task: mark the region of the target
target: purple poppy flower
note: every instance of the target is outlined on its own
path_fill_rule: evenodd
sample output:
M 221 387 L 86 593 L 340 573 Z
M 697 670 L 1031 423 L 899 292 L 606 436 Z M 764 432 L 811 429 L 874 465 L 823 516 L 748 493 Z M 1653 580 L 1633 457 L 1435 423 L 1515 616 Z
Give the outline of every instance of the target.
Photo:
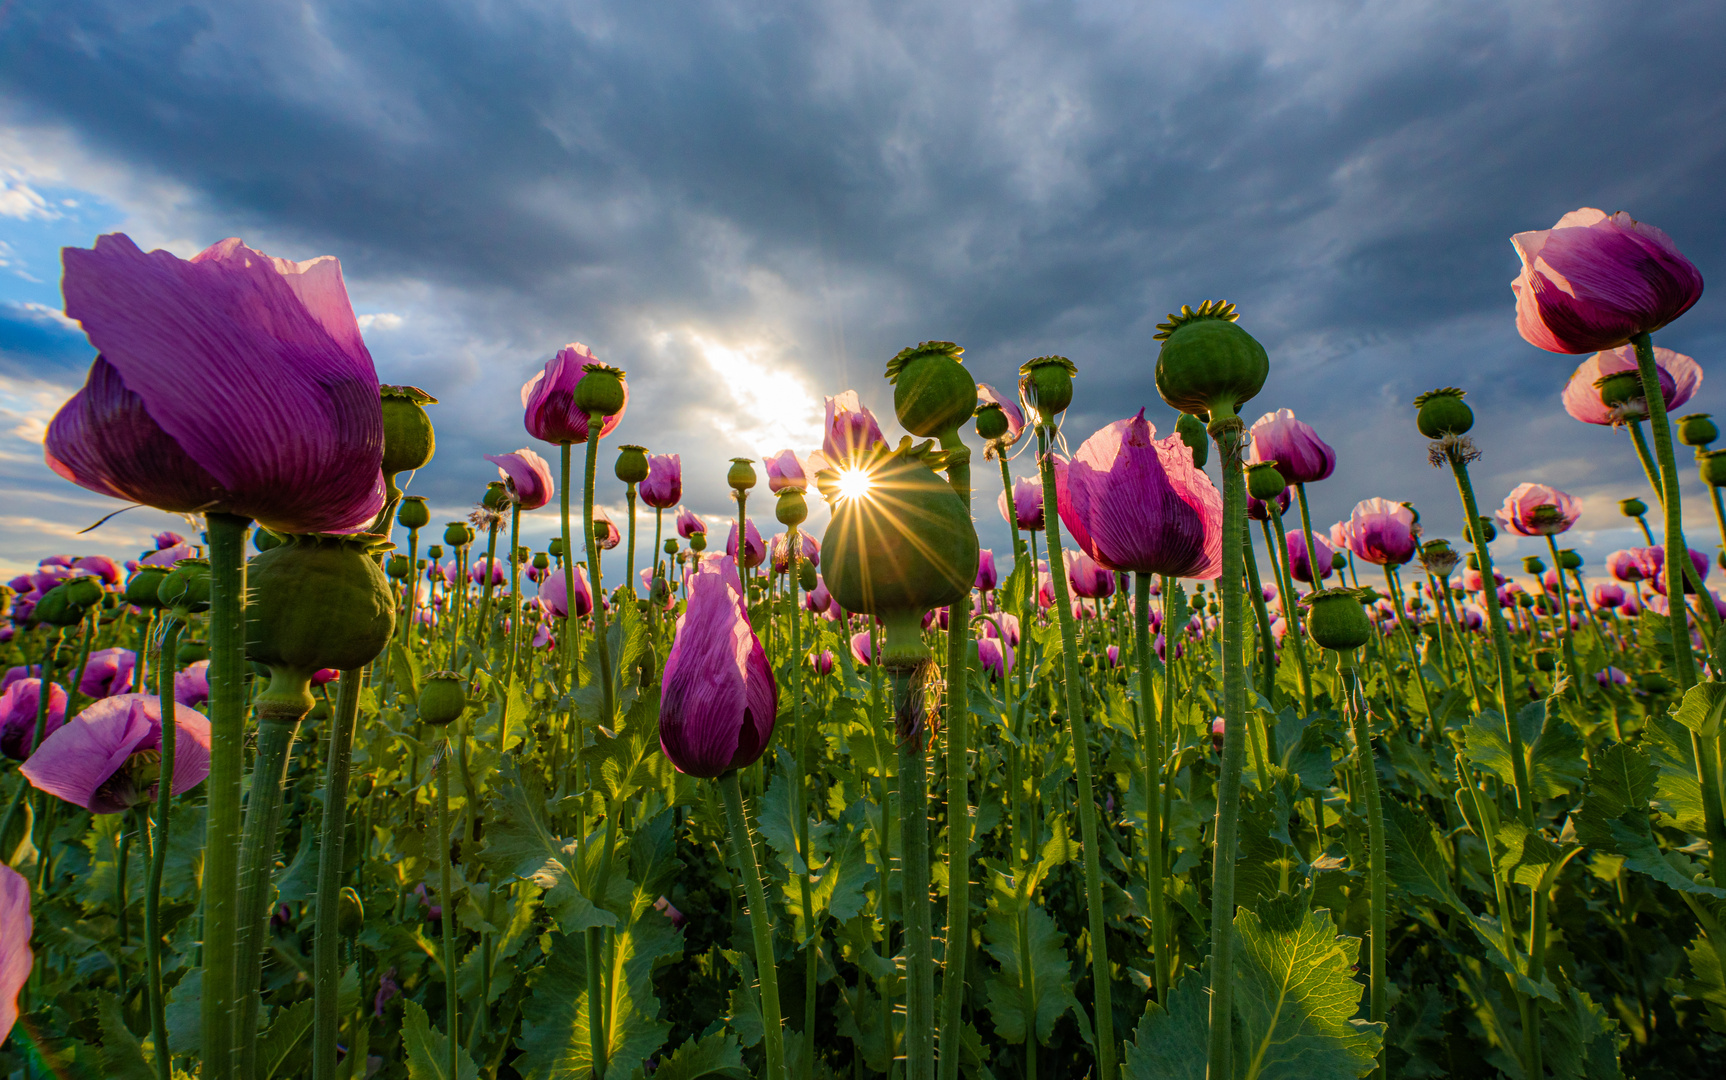
M 1112 423 L 1085 440 L 1070 463 L 1056 469 L 1058 512 L 1078 544 L 1104 568 L 1147 574 L 1212 579 L 1221 572 L 1222 499 L 1206 474 L 1193 465 L 1191 451 L 1177 434 L 1159 441 L 1141 409 L 1137 416 Z M 1113 592 L 1112 579 L 1105 591 L 1080 596 L 1106 596 Z
M 588 435 L 588 417 L 574 406 L 574 389 L 586 375 L 588 366 L 599 366 L 593 354 L 584 344 L 572 343 L 564 347 L 520 389 L 525 428 L 530 435 L 543 441 L 560 445 L 586 443 Z M 627 407 L 628 387 L 624 382 L 624 409 L 603 419 L 599 437 L 603 439 L 611 433 L 621 421 Z
M 699 517 L 687 509 L 683 509 L 679 512 L 676 523 L 678 534 L 686 540 L 697 534 L 705 535 L 708 531 L 706 523 Z
M 637 491 L 644 504 L 649 507 L 662 510 L 673 507 L 680 501 L 682 494 L 681 460 L 678 454 L 660 455 L 649 454 L 648 459 L 648 475 L 638 486 Z M 686 538 L 690 534 L 682 533 Z
M 850 646 L 853 658 L 857 663 L 867 666 L 872 664 L 871 634 L 866 630 L 851 635 Z
M 41 674 L 41 667 L 38 663 L 26 666 L 16 666 L 9 668 L 0 683 L 0 693 L 9 688 L 21 679 L 39 678 Z
M 1016 478 L 1013 484 L 1013 508 L 1009 510 L 1006 491 L 997 497 L 998 507 L 1004 520 L 1024 530 L 1037 531 L 1044 529 L 1044 515 L 1042 487 L 1038 481 L 1026 478 Z
M 835 657 L 833 651 L 825 648 L 818 654 L 810 654 L 808 660 L 817 673 L 823 676 L 831 674 L 835 665 Z
M 90 653 L 78 688 L 80 693 L 93 699 L 100 699 L 131 691 L 133 686 L 133 675 L 136 665 L 136 655 L 132 650 L 115 647 Z
M 808 480 L 804 465 L 792 450 L 786 449 L 763 459 L 769 482 L 769 490 L 774 493 L 787 489 L 801 491 L 807 490 Z
M 871 411 L 862 405 L 856 391 L 848 390 L 839 395 L 825 398 L 825 435 L 822 450 L 823 457 L 835 469 L 852 467 L 857 459 L 865 457 L 887 444 L 880 427 Z
M 37 678 L 21 678 L 9 682 L 0 697 L 0 752 L 16 760 L 24 760 L 31 756 L 40 706 L 41 680 Z M 66 692 L 58 683 L 51 683 L 45 737 L 52 734 L 64 724 L 69 701 Z
M 995 560 L 991 549 L 981 549 L 979 553 L 979 561 L 977 574 L 974 580 L 974 588 L 986 593 L 996 588 L 998 581 Z
M 1663 563 L 1664 552 L 1662 548 L 1633 548 L 1614 551 L 1607 556 L 1605 563 L 1608 574 L 1619 582 L 1634 583 L 1650 579 L 1656 574 Z
M 981 637 L 976 642 L 980 661 L 984 670 L 992 679 L 999 680 L 1012 672 L 1015 661 L 1015 654 L 1012 645 L 998 637 Z
M 557 618 L 568 618 L 567 571 L 557 569 L 539 585 L 539 597 L 546 605 L 549 611 Z M 592 593 L 585 567 L 577 564 L 574 571 L 576 618 L 588 616 L 592 609 Z
M 1291 409 L 1280 409 L 1263 415 L 1253 424 L 1250 432 L 1252 443 L 1248 464 L 1274 460 L 1278 473 L 1291 485 L 1317 482 L 1328 478 L 1334 470 L 1336 461 L 1334 450 L 1319 437 L 1311 426 L 1296 419 Z
M 1635 220 L 1622 211 L 1610 216 L 1595 208 L 1583 208 L 1564 215 L 1551 229 L 1517 233 L 1511 240 L 1522 262 L 1522 271 L 1511 284 L 1516 300 L 1517 329 L 1527 342 L 1550 352 L 1578 354 L 1624 346 L 1637 333 L 1653 333 L 1687 311 L 1701 296 L 1704 282 L 1697 268 L 1680 253 L 1664 231 Z
M 709 779 L 753 763 L 767 747 L 775 724 L 778 697 L 772 669 L 761 645 L 749 625 L 739 579 L 732 558 L 708 558 L 689 581 L 689 603 L 665 663 L 660 714 L 662 751 L 680 772 Z
M 502 562 L 496 558 L 488 559 L 484 555 L 474 559 L 468 570 L 468 577 L 471 582 L 477 585 L 484 586 L 488 565 L 491 572 L 491 585 L 496 586 L 501 586 L 507 583 L 508 577 Z
M 1165 655 L 1165 636 L 1160 633 L 1156 636 L 1154 643 L 1154 649 L 1158 658 L 1166 663 L 1167 659 Z M 1174 647 L 1174 654 L 1176 659 L 1180 659 L 1184 654 L 1184 646 L 1178 638 Z
M 379 986 L 374 998 L 374 1018 L 381 1018 L 384 1014 L 385 1005 L 401 993 L 401 989 L 395 978 L 398 970 L 392 966 L 380 979 Z
M 1628 678 L 1625 672 L 1615 667 L 1609 667 L 1595 673 L 1596 681 L 1603 687 L 1610 685 L 1622 685 L 1628 683 Z
M 159 550 L 140 560 L 140 566 L 155 566 L 171 568 L 179 561 L 197 557 L 197 549 L 191 546 L 182 544 Z
M 666 916 L 674 928 L 681 928 L 687 920 L 685 915 L 675 908 L 665 896 L 661 896 L 653 905 L 654 909 Z
M 10 866 L 0 865 L 0 1042 L 10 1034 L 18 1017 L 17 997 L 33 969 L 33 952 L 30 945 L 33 929 L 30 888 L 27 880 Z
M 73 568 L 99 578 L 105 586 L 116 586 L 120 584 L 122 576 L 122 570 L 119 564 L 109 557 L 102 555 L 92 555 L 79 558 L 73 564 Z
M 93 249 L 64 248 L 66 313 L 80 323 L 99 354 L 84 386 L 52 419 L 45 442 L 47 463 L 61 476 L 93 491 L 175 512 L 227 511 L 285 532 L 337 531 L 369 522 L 383 505 L 383 425 L 377 377 L 344 289 L 339 263 L 329 256 L 301 263 L 267 257 L 235 239 L 224 240 L 186 262 L 163 250 L 145 254 L 123 233 L 99 237 Z
M 189 665 L 174 674 L 174 697 L 180 703 L 189 707 L 195 708 L 207 702 L 210 695 L 208 676 L 209 660 L 200 660 Z
M 780 533 L 773 537 L 771 543 L 771 554 L 773 571 L 777 573 L 785 573 L 789 571 L 790 563 L 788 533 Z M 819 566 L 820 547 L 818 542 L 809 532 L 800 532 L 800 558 L 815 566 Z
M 1665 574 L 1664 549 L 1660 548 L 1644 549 L 1655 569 L 1649 580 L 1651 588 L 1660 595 L 1665 595 L 1667 591 Z M 1689 548 L 1687 552 L 1696 570 L 1698 580 L 1706 581 L 1710 567 L 1710 559 L 1705 553 L 1697 549 Z M 1694 594 L 1695 590 L 1686 579 L 1682 592 Z
M 108 698 L 91 705 L 47 738 L 19 769 L 35 787 L 99 814 L 119 813 L 154 799 L 162 729 L 159 697 L 142 694 L 126 694 Z M 179 795 L 197 786 L 208 775 L 210 759 L 210 723 L 201 713 L 178 704 L 175 711 L 176 739 L 173 792 Z
M 1020 623 L 1018 617 L 1010 613 L 995 613 L 980 621 L 979 632 L 984 637 L 996 637 L 1004 635 L 1011 646 L 1017 647 L 1020 640 Z
M 597 547 L 603 551 L 611 550 L 617 547 L 621 541 L 621 533 L 606 511 L 601 508 L 595 508 L 593 522 L 595 529 L 595 542 Z M 602 534 L 597 527 L 602 525 L 605 527 Z
M 1644 418 L 1648 415 L 1646 402 L 1640 394 L 1616 406 L 1605 405 L 1596 382 L 1604 376 L 1621 372 L 1637 373 L 1638 363 L 1633 346 L 1627 345 L 1597 353 L 1578 366 L 1563 390 L 1561 400 L 1567 412 L 1579 421 L 1606 426 Z M 1695 395 L 1703 380 L 1703 371 L 1700 365 L 1690 357 L 1662 347 L 1654 347 L 1654 358 L 1667 410 L 1671 411 L 1686 403 Z
M 1625 601 L 1625 590 L 1620 586 L 1611 582 L 1599 582 L 1592 587 L 1591 594 L 1593 603 L 1597 608 L 1614 609 L 1623 605 Z
M 513 453 L 498 455 L 485 455 L 486 460 L 498 466 L 499 476 L 506 482 L 512 498 L 522 510 L 535 510 L 547 505 L 554 493 L 554 484 L 548 463 L 531 449 L 523 448 Z
M 752 521 L 746 521 L 746 542 L 743 563 L 745 569 L 752 569 L 761 564 L 766 556 L 766 546 Z M 737 525 L 733 523 L 729 532 L 726 547 L 726 555 L 735 560 L 738 554 L 737 533 Z
M 818 577 L 816 587 L 805 594 L 803 598 L 803 606 L 812 613 L 820 614 L 827 612 L 832 603 L 832 597 L 823 580 Z
M 1120 650 L 1118 645 L 1110 644 L 1105 651 L 1108 661 L 1110 667 L 1120 667 Z
M 1000 407 L 1008 423 L 1008 431 L 997 443 L 1003 449 L 1015 445 L 1023 435 L 1025 428 L 1025 421 L 1015 396 L 1003 395 L 990 385 L 985 383 L 977 383 L 977 392 L 979 405 L 992 404 Z
M 1314 581 L 1308 555 L 1304 531 L 1297 529 L 1287 531 L 1285 541 L 1290 575 L 1296 580 L 1310 584 Z M 1331 551 L 1325 541 L 1315 534 L 1313 539 L 1319 571 L 1318 580 L 1324 580 L 1333 574 L 1334 564 Z
M 1104 599 L 1114 594 L 1115 584 L 1113 572 L 1101 566 L 1086 553 L 1078 551 L 1064 551 L 1069 583 L 1077 597 L 1088 599 Z
M 1348 522 L 1333 526 L 1331 539 L 1337 546 L 1346 548 L 1365 561 L 1382 566 L 1399 566 L 1408 562 L 1419 549 L 1420 530 L 1409 507 L 1383 498 L 1371 498 L 1357 503 Z
M 1581 503 L 1573 497 L 1547 485 L 1524 482 L 1507 495 L 1503 506 L 1494 513 L 1499 525 L 1514 534 L 1524 536 L 1549 536 L 1564 532 L 1574 525 L 1581 513 Z
M 186 543 L 185 537 L 171 531 L 165 531 L 155 535 L 153 539 L 158 550 L 165 549 Z

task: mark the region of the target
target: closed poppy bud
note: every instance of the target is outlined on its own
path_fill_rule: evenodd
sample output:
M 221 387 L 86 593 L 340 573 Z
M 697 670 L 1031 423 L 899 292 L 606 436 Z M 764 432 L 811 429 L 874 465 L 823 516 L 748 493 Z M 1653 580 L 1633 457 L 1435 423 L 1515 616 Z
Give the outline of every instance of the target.
M 427 676 L 421 689 L 418 702 L 418 715 L 421 722 L 437 726 L 445 726 L 459 718 L 467 708 L 467 699 L 465 681 L 459 673 L 452 671 L 438 671 Z
M 1055 417 L 1069 408 L 1073 395 L 1073 379 L 1076 374 L 1076 367 L 1071 360 L 1061 356 L 1052 355 L 1032 359 L 1021 366 L 1019 388 L 1021 399 L 1036 422 L 1045 426 L 1051 425 Z
M 1436 389 L 1422 394 L 1413 401 L 1417 411 L 1417 427 L 1422 434 L 1431 439 L 1441 439 L 1447 436 L 1459 436 L 1466 433 L 1472 428 L 1474 417 L 1471 409 L 1463 400 L 1466 391 L 1453 387 Z
M 444 536 L 444 542 L 454 548 L 459 549 L 471 545 L 475 538 L 475 532 L 466 521 L 448 522 Z
M 1647 505 L 1640 499 L 1632 497 L 1620 500 L 1619 504 L 1621 512 L 1624 516 L 1632 518 L 1639 518 L 1647 513 Z
M 894 404 L 899 421 L 904 428 L 919 437 L 938 437 L 956 434 L 959 426 L 972 415 L 977 403 L 976 382 L 961 363 L 963 349 L 952 342 L 928 341 L 901 351 L 887 364 L 886 377 L 894 387 Z
M 807 518 L 808 511 L 806 499 L 802 491 L 788 488 L 780 492 L 776 504 L 776 517 L 779 522 L 787 526 L 798 526 Z
M 660 749 L 681 773 L 710 779 L 756 762 L 770 742 L 777 714 L 778 695 L 773 670 L 748 621 L 735 564 L 727 557 L 718 557 L 706 561 L 689 579 L 689 606 L 664 665 L 660 703 Z
M 1711 414 L 1698 413 L 1686 415 L 1678 420 L 1678 435 L 1681 443 L 1694 447 L 1705 447 L 1719 438 L 1719 430 L 1711 418 Z
M 382 385 L 380 391 L 384 431 L 384 444 L 382 471 L 387 476 L 419 469 L 429 463 L 435 451 L 435 432 L 423 406 L 437 403 L 437 399 L 415 387 Z
M 36 604 L 31 616 L 37 621 L 54 626 L 66 627 L 78 624 L 87 612 L 89 605 L 78 602 L 69 587 L 69 581 L 49 589 Z
M 338 930 L 342 936 L 351 939 L 357 937 L 364 929 L 365 914 L 363 903 L 357 891 L 351 887 L 343 887 L 339 892 L 338 913 Z
M 399 524 L 410 530 L 416 530 L 429 525 L 430 517 L 425 498 L 420 496 L 405 496 L 402 501 L 397 517 Z
M 626 484 L 639 484 L 646 479 L 649 473 L 649 466 L 646 448 L 631 444 L 619 446 L 619 454 L 614 468 L 614 472 L 618 480 Z
M 753 460 L 748 458 L 734 458 L 727 474 L 727 483 L 734 491 L 745 492 L 755 486 L 757 479 L 753 464 Z
M 1287 483 L 1277 469 L 1275 461 L 1265 461 L 1252 464 L 1246 470 L 1247 489 L 1251 496 L 1263 502 L 1268 502 L 1278 497 L 1287 487 Z
M 283 542 L 281 535 L 260 526 L 254 532 L 252 540 L 254 548 L 261 553 L 279 545 Z
M 1306 620 L 1307 630 L 1312 639 L 1323 648 L 1345 653 L 1362 646 L 1372 637 L 1372 626 L 1358 593 L 1354 589 L 1338 588 L 1317 591 L 1307 598 L 1309 609 Z
M 160 586 L 169 573 L 168 568 L 156 566 L 140 566 L 128 581 L 123 595 L 126 602 L 142 608 L 158 608 L 163 606 L 159 596 Z
M 1214 421 L 1235 416 L 1240 406 L 1258 394 L 1268 376 L 1268 357 L 1262 346 L 1235 323 L 1238 315 L 1231 303 L 1209 300 L 1195 309 L 1184 305 L 1179 314 L 1171 314 L 1167 323 L 1159 324 L 1156 339 L 1162 341 L 1156 368 L 1157 387 L 1165 402 L 1180 411 Z
M 1209 439 L 1204 422 L 1189 413 L 1181 413 L 1177 419 L 1175 427 L 1176 432 L 1191 452 L 1194 468 L 1204 469 L 1208 459 Z
M 1710 451 L 1699 455 L 1699 465 L 1702 478 L 1710 487 L 1726 487 L 1726 451 Z
M 976 432 L 980 438 L 990 441 L 1004 437 L 1010 429 L 1008 418 L 999 403 L 990 402 L 979 406 L 976 413 Z
M 573 403 L 575 408 L 587 414 L 608 417 L 622 413 L 627 403 L 627 394 L 624 384 L 625 371 L 611 366 L 592 362 L 581 365 L 583 374 L 573 391 Z
M 814 591 L 819 583 L 817 570 L 815 564 L 808 560 L 799 560 L 799 583 L 804 592 L 808 593 Z

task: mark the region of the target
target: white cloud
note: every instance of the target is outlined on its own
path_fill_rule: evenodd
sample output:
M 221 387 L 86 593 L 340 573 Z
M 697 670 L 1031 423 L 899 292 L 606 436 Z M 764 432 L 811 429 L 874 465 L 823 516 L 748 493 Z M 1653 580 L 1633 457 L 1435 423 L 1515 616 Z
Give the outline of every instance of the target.
M 362 330 L 392 331 L 401 328 L 404 323 L 403 317 L 397 314 L 385 312 L 381 313 L 357 315 L 358 324 Z
M 0 170 L 0 215 L 21 220 L 40 219 L 52 219 L 61 216 L 50 205 L 46 199 L 28 185 L 23 175 L 12 169 Z

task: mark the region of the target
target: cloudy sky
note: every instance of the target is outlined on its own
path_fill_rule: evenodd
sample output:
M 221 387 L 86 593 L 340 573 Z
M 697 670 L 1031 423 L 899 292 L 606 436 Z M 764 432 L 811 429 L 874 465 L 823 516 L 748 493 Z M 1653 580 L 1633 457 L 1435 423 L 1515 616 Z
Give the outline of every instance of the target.
M 902 346 L 933 337 L 959 341 L 978 379 L 1006 386 L 1025 358 L 1058 351 L 1079 364 L 1078 394 L 1065 430 L 1075 440 L 1140 408 L 1165 432 L 1174 418 L 1154 392 L 1155 323 L 1181 304 L 1227 297 L 1272 355 L 1272 378 L 1247 413 L 1290 407 L 1338 448 L 1337 474 L 1311 491 L 1320 528 L 1369 495 L 1415 501 L 1431 534 L 1454 534 L 1461 515 L 1447 474 L 1431 471 L 1408 401 L 1433 386 L 1464 386 L 1479 416 L 1477 486 L 1491 505 L 1522 479 L 1558 484 L 1586 501 L 1574 542 L 1591 560 L 1632 541 L 1615 501 L 1647 490 L 1624 435 L 1569 419 L 1557 397 L 1575 361 L 1534 350 L 1515 334 L 1509 283 L 1519 266 L 1507 238 L 1584 205 L 1626 210 L 1665 229 L 1711 280 L 1725 271 L 1726 9 L 1714 2 L 1113 2 L 921 4 L 851 0 L 640 4 L 531 0 L 302 3 L 10 0 L 0 4 L 0 569 L 59 551 L 133 551 L 166 517 L 134 510 L 84 537 L 73 536 L 116 505 L 59 481 L 40 464 L 43 424 L 81 382 L 93 352 L 60 312 L 58 249 L 116 229 L 186 257 L 228 235 L 291 259 L 338 255 L 383 381 L 418 384 L 438 396 L 439 456 L 409 490 L 429 496 L 438 522 L 460 515 L 495 472 L 479 456 L 525 446 L 517 388 L 564 342 L 581 341 L 630 373 L 631 409 L 616 438 L 683 455 L 690 506 L 723 516 L 728 458 L 817 445 L 822 397 L 850 387 L 890 418 L 884 363 Z M 1714 291 L 1658 339 L 1711 368 L 1726 339 L 1726 306 Z M 1695 542 L 1715 542 L 1714 519 L 1692 470 L 1686 505 Z M 1688 411 L 1715 407 L 1726 373 L 1710 376 Z M 979 510 L 985 543 L 1007 544 L 998 515 Z M 547 514 L 528 525 L 536 543 L 554 528 Z

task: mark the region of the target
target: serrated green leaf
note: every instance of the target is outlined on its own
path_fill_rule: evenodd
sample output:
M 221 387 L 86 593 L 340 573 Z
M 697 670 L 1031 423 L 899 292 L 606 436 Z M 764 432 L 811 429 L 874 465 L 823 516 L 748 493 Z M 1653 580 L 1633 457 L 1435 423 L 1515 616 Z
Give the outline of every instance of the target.
M 595 743 L 582 751 L 581 759 L 592 764 L 596 788 L 607 801 L 626 799 L 641 788 L 662 786 L 663 777 L 659 774 L 670 769 L 670 764 L 659 751 L 659 693 L 656 687 L 638 697 L 625 714 L 615 733 L 596 732 Z
M 1496 918 L 1491 916 L 1467 914 L 1465 919 L 1485 949 L 1486 960 L 1510 978 L 1522 994 L 1552 1001 L 1558 1001 L 1557 987 L 1544 973 L 1538 982 L 1530 979 L 1524 968 L 1525 961 L 1515 942 Z
M 1705 934 L 1699 934 L 1685 950 L 1690 965 L 1691 977 L 1681 984 L 1684 995 L 1703 1004 L 1705 1011 L 1704 1020 L 1712 1030 L 1726 1035 L 1726 966 L 1722 962 L 1720 952 Z
M 744 951 L 721 950 L 722 954 L 738 974 L 740 985 L 730 991 L 730 1022 L 745 1047 L 753 1047 L 762 1041 L 764 1034 L 755 966 L 752 958 Z
M 572 933 L 594 926 L 616 926 L 615 915 L 594 905 L 578 886 L 578 843 L 552 835 L 542 820 L 538 809 L 545 802 L 535 777 L 522 777 L 512 756 L 506 758 L 492 786 L 485 841 L 478 858 L 496 873 L 512 878 L 529 878 L 543 891 L 543 902 L 565 932 Z
M 1206 1080 L 1209 1035 L 1208 998 L 1205 974 L 1189 973 L 1169 990 L 1167 1009 L 1155 1002 L 1149 1003 L 1125 1052 L 1124 1080 Z
M 292 1052 L 312 1029 L 315 1013 L 314 1002 L 308 998 L 278 1012 L 257 1043 L 256 1057 L 258 1073 L 262 1080 L 270 1080 Z
M 1684 726 L 1704 738 L 1711 738 L 1720 732 L 1722 716 L 1726 714 L 1726 683 L 1704 682 L 1691 687 L 1684 695 L 1680 702 L 1676 702 L 1669 707 L 1669 713 Z
M 119 999 L 109 992 L 99 992 L 98 997 L 99 1028 L 102 1040 L 101 1053 L 107 1068 L 107 1075 L 114 1080 L 155 1080 L 157 1074 L 144 1057 L 140 1043 L 127 1027 L 122 1016 Z
M 1294 910 L 1270 912 L 1262 920 L 1259 914 L 1242 908 L 1235 917 L 1236 977 L 1234 990 L 1240 1042 L 1237 1051 L 1237 1074 L 1245 1080 L 1351 1080 L 1373 1069 L 1386 1026 L 1354 1019 L 1365 987 L 1352 976 L 1361 941 L 1338 936 L 1326 910 L 1305 911 L 1304 903 L 1296 903 Z
M 1542 1005 L 1543 1065 L 1561 1080 L 1620 1080 L 1622 1074 L 1618 1059 L 1618 1023 L 1581 990 L 1573 986 L 1567 986 L 1558 1005 Z
M 1384 806 L 1387 865 L 1391 882 L 1395 887 L 1409 894 L 1457 912 L 1467 912 L 1467 907 L 1455 890 L 1451 880 L 1450 867 L 1441 852 L 1431 822 L 1396 800 L 1388 800 Z
M 1640 746 L 1648 752 L 1657 772 L 1654 789 L 1649 802 L 1681 829 L 1697 835 L 1705 835 L 1705 815 L 1697 773 L 1693 739 L 1690 731 L 1669 716 L 1656 715 L 1649 718 Z
M 1047 1045 L 1058 1017 L 1070 1009 L 1089 1043 L 1089 1023 L 1073 992 L 1069 973 L 1072 964 L 1064 946 L 1064 937 L 1053 920 L 1020 889 L 1007 882 L 1006 875 L 996 872 L 984 929 L 985 948 L 1000 966 L 1000 973 L 987 981 L 988 1006 L 998 1037 L 1011 1044 L 1024 1044 L 1028 1032 L 1034 1032 L 1039 1044 Z
M 697 1039 L 688 1040 L 669 1056 L 661 1058 L 653 1074 L 653 1080 L 698 1080 L 703 1077 L 718 1076 L 746 1078 L 748 1074 L 742 1062 L 741 1049 L 734 1035 L 722 1030 Z M 633 1075 L 633 1080 L 644 1080 L 645 1072 L 638 1068 Z
M 425 1009 L 410 999 L 404 1003 L 403 1048 L 407 1052 L 408 1080 L 451 1080 L 448 1073 L 448 1041 L 444 1034 L 431 1024 Z M 478 1070 L 465 1048 L 457 1046 L 457 1076 L 453 1080 L 478 1080 Z
M 1679 891 L 1726 898 L 1726 891 L 1697 881 L 1683 873 L 1660 847 L 1650 827 L 1650 798 L 1655 789 L 1657 770 L 1647 755 L 1639 749 L 1615 743 L 1598 755 L 1588 774 L 1588 788 L 1580 811 L 1572 817 L 1578 839 L 1589 847 L 1624 856 L 1626 867 L 1653 877 Z
M 1536 888 L 1551 866 L 1559 861 L 1563 853 L 1558 846 L 1538 832 L 1529 830 L 1518 821 L 1503 822 L 1498 829 L 1497 842 L 1500 850 L 1498 872 L 1518 884 L 1531 888 Z
M 1542 699 L 1523 707 L 1517 714 L 1518 730 L 1528 757 L 1528 774 L 1533 796 L 1541 801 L 1579 789 L 1588 769 L 1582 753 L 1583 743 L 1575 729 Z M 1497 713 L 1485 712 L 1476 716 L 1466 733 L 1467 756 L 1479 767 L 1491 771 L 1506 783 L 1516 783 L 1506 728 Z
M 419 660 L 415 655 L 405 648 L 401 640 L 393 641 L 390 648 L 390 667 L 396 682 L 405 689 L 410 697 L 416 701 L 419 696 L 422 674 Z

